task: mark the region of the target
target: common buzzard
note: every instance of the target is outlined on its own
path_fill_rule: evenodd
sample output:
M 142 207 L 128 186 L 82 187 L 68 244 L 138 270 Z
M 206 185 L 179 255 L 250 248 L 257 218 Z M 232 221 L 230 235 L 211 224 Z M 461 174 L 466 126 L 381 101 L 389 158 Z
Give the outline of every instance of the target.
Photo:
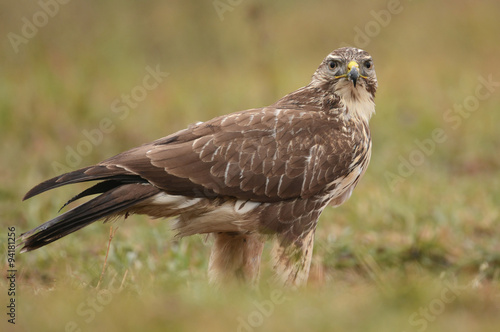
M 347 200 L 368 166 L 371 152 L 371 138 L 368 123 L 375 109 L 374 100 L 377 83 L 372 57 L 363 50 L 347 47 L 335 50 L 323 60 L 309 84 L 285 96 L 270 106 L 233 113 L 195 124 L 168 136 L 119 154 L 97 164 L 55 177 L 36 186 L 26 194 L 25 199 L 62 185 L 90 181 L 100 181 L 71 199 L 68 203 L 89 195 L 99 194 L 94 198 L 21 235 L 22 252 L 37 249 L 63 237 L 100 219 L 107 220 L 136 213 L 156 217 L 173 217 L 173 228 L 182 236 L 212 233 L 214 241 L 209 263 L 209 279 L 214 282 L 221 282 L 234 277 L 252 282 L 257 281 L 264 242 L 267 238 L 274 238 L 273 258 L 276 275 L 286 285 L 296 286 L 307 282 L 313 248 L 314 234 L 319 216 L 327 205 L 338 206 Z

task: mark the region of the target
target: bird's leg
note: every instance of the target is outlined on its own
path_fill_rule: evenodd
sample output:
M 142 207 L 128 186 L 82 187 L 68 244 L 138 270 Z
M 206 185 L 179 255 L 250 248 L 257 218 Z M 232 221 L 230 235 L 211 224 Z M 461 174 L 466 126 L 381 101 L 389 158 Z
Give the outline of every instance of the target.
M 312 257 L 315 228 L 300 239 L 292 242 L 282 241 L 279 236 L 275 241 L 272 252 L 273 267 L 276 275 L 277 281 L 281 283 L 285 286 L 297 287 L 307 284 Z
M 208 274 L 210 282 L 216 284 L 220 284 L 235 279 L 254 284 L 258 281 L 262 253 L 264 245 L 264 240 L 260 234 L 248 234 L 220 232 L 222 233 L 214 233 L 215 240 L 211 253 L 209 264 Z

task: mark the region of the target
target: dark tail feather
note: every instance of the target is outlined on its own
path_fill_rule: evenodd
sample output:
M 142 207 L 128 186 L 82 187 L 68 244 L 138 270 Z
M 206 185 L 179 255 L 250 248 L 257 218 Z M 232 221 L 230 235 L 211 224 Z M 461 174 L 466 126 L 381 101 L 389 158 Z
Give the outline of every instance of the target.
M 99 180 L 112 180 L 119 181 L 122 183 L 146 183 L 147 181 L 137 175 L 132 174 L 121 168 L 111 165 L 98 165 L 84 168 L 58 176 L 40 183 L 29 191 L 22 200 L 25 200 L 48 190 L 56 188 L 65 185 L 75 183 Z
M 137 184 L 126 184 L 114 188 L 83 204 L 21 235 L 20 237 L 21 243 L 18 245 L 23 247 L 20 252 L 30 251 L 39 248 L 59 239 L 88 225 L 95 221 L 123 212 L 134 205 L 158 193 L 160 191 L 151 185 Z M 84 192 L 77 196 L 73 200 L 90 194 Z M 95 188 L 95 186 L 87 190 Z
M 85 190 L 77 195 L 73 197 L 69 200 L 60 208 L 58 212 L 60 212 L 64 207 L 73 202 L 79 199 L 87 196 L 92 195 L 103 193 L 115 188 L 124 184 L 123 182 L 113 180 L 110 180 L 106 181 L 100 182 L 93 186 Z

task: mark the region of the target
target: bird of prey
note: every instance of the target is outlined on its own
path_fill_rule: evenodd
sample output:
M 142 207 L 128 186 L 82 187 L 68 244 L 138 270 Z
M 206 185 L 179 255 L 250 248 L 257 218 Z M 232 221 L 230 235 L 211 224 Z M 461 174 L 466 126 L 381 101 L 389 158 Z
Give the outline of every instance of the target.
M 99 195 L 90 200 L 21 235 L 22 252 L 36 249 L 46 245 L 101 219 L 106 221 L 122 215 L 145 214 L 155 218 L 174 217 L 172 224 L 180 237 L 198 234 L 213 234 L 214 242 L 209 261 L 209 280 L 218 284 L 234 278 L 254 283 L 258 278 L 264 241 L 271 238 L 274 242 L 272 253 L 273 265 L 277 279 L 286 285 L 298 286 L 307 282 L 313 249 L 314 235 L 319 216 L 327 205 L 338 206 L 347 200 L 368 166 L 371 153 L 370 119 L 375 110 L 374 97 L 378 85 L 372 57 L 365 51 L 349 46 L 334 51 L 325 58 L 313 75 L 309 84 L 285 96 L 270 106 L 233 113 L 195 124 L 173 134 L 122 153 L 96 164 L 55 177 L 36 186 L 25 195 L 24 200 L 56 187 L 79 182 L 100 181 L 71 199 L 68 203 L 89 195 Z

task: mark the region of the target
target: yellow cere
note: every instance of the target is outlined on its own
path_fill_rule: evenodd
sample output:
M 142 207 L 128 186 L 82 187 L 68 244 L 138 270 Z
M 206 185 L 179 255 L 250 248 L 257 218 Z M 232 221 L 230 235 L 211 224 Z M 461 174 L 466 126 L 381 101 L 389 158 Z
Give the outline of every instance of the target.
M 353 61 L 349 62 L 349 63 L 347 67 L 348 72 L 349 71 L 353 68 L 351 67 L 357 67 L 355 68 L 359 69 L 359 66 L 357 62 L 356 61 Z
M 359 70 L 359 65 L 356 61 L 352 60 L 354 61 L 350 61 L 347 66 L 347 72 L 350 72 L 353 67 L 354 67 Z M 344 75 L 335 76 L 335 78 L 338 78 L 347 77 L 347 74 L 342 74 Z M 361 77 L 366 79 L 368 77 L 360 74 L 360 78 Z

